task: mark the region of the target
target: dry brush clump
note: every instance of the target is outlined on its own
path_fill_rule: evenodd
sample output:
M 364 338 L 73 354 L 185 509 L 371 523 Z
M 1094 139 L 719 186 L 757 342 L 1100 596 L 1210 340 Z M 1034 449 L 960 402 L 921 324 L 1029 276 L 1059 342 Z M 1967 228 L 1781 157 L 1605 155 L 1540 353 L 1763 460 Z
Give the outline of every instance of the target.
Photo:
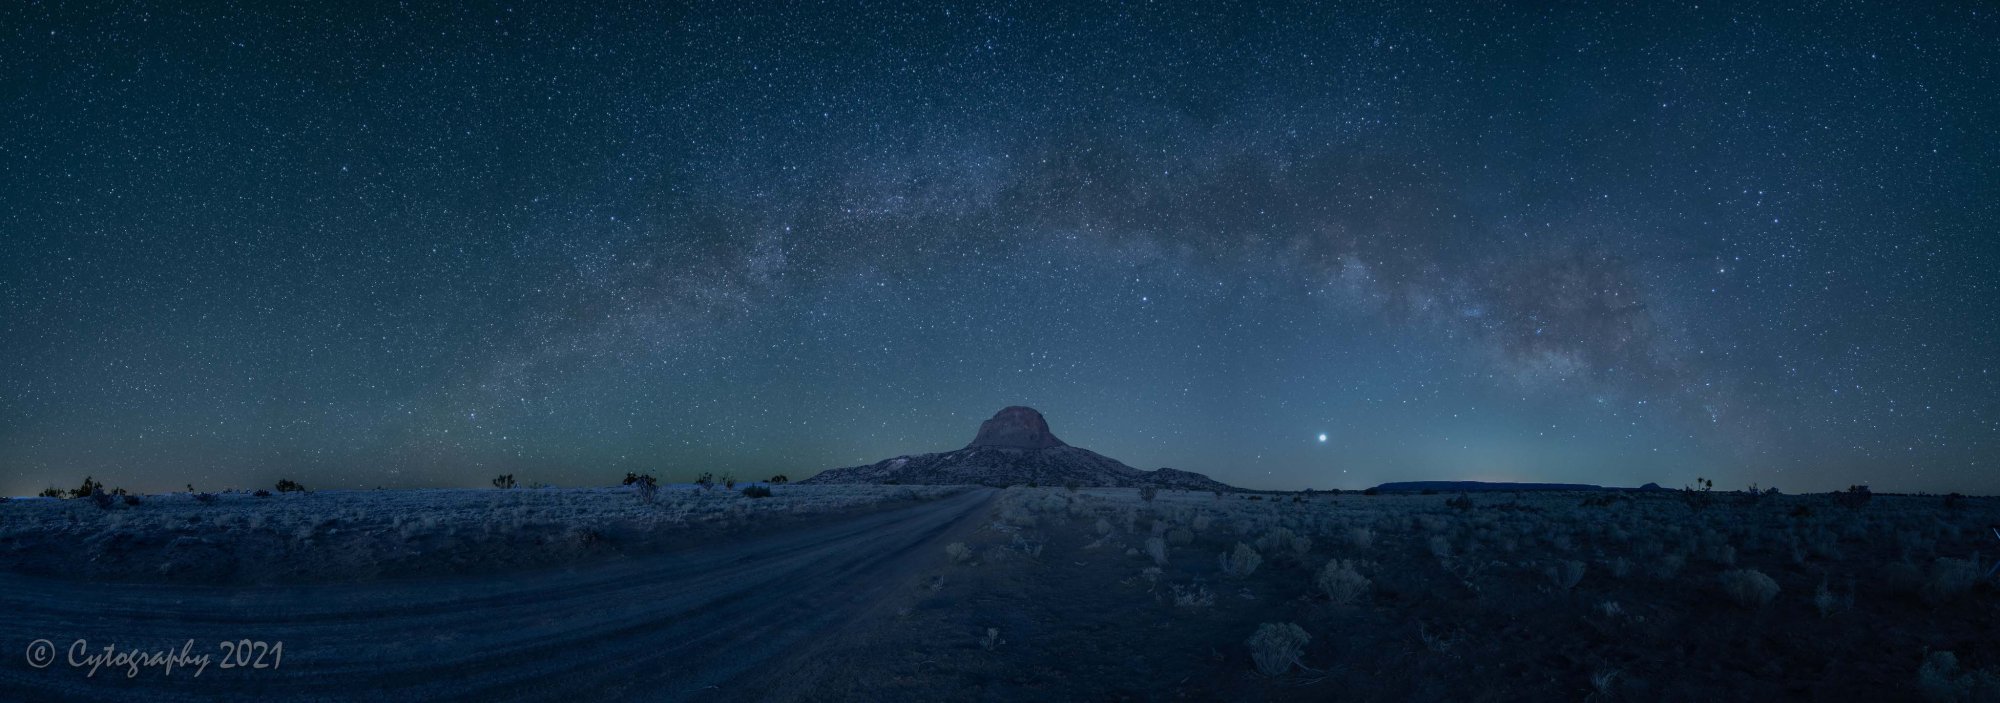
M 1972 559 L 1939 558 L 1933 561 L 1929 576 L 1920 589 L 1920 595 L 1927 604 L 1938 605 L 1955 600 L 1970 592 L 1983 575 L 1976 553 Z
M 1262 559 L 1256 550 L 1246 544 L 1238 542 L 1232 551 L 1219 555 L 1219 560 L 1221 569 L 1225 575 L 1236 578 L 1242 578 L 1247 577 L 1254 573 L 1262 563 Z
M 1743 607 L 1760 608 L 1770 603 L 1780 591 L 1779 586 L 1774 580 L 1760 571 L 1753 569 L 1737 569 L 1723 572 L 1719 577 L 1724 594 L 1732 601 Z
M 1545 569 L 1545 575 L 1556 589 L 1566 592 L 1574 589 L 1586 572 L 1586 565 L 1583 561 L 1567 560 L 1555 565 L 1551 565 Z
M 1197 582 L 1184 586 L 1180 584 L 1174 584 L 1170 586 L 1173 602 L 1176 607 L 1187 608 L 1198 608 L 1214 606 L 1215 596 L 1205 585 Z
M 1351 604 L 1367 593 L 1373 583 L 1359 572 L 1353 560 L 1334 559 L 1326 563 L 1315 578 L 1315 584 L 1334 604 L 1341 605 Z
M 1924 698 L 1935 703 L 1970 703 L 2000 701 L 2000 673 L 1987 668 L 1968 672 L 1962 670 L 1955 654 L 1950 651 L 1935 651 L 1927 653 L 1917 675 L 1917 688 Z
M 1300 658 L 1304 646 L 1312 637 L 1294 623 L 1263 623 L 1246 642 L 1258 671 L 1268 676 L 1278 676 L 1287 672 L 1295 665 L 1303 667 Z

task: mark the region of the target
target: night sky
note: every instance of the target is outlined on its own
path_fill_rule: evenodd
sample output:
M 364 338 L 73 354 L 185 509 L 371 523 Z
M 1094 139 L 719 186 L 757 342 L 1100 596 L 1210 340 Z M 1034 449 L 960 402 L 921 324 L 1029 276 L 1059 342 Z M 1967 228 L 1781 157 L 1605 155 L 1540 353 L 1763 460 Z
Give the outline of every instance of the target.
M 74 486 L 86 474 L 136 490 L 265 486 L 283 476 L 316 488 L 483 485 L 497 472 L 560 485 L 608 485 L 628 471 L 806 476 L 821 469 L 962 446 L 1003 405 L 1038 407 L 1062 439 L 1144 468 L 1172 466 L 1251 488 L 1357 488 L 1388 480 L 1461 479 L 1774 486 L 1796 493 L 1870 482 L 1878 490 L 2000 492 L 2000 98 L 2000 12 L 1980 4 L 1620 3 L 1558 9 L 1490 3 L 1198 9 L 1192 4 L 944 4 L 631 6 L 141 2 L 96 7 L 9 1 L 0 17 L 0 495 Z

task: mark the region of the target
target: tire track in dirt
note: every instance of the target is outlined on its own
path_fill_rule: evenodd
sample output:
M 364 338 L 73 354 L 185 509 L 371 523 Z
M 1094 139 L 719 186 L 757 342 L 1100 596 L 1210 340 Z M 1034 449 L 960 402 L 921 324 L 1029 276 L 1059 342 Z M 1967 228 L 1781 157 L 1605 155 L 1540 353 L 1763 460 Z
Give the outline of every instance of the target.
M 579 569 L 490 577 L 315 586 L 237 588 L 68 582 L 0 574 L 0 642 L 14 650 L 0 666 L 0 688 L 9 700 L 286 701 L 345 700 L 684 700 L 728 696 L 738 678 L 783 665 L 810 638 L 824 637 L 863 613 L 922 567 L 943 557 L 940 538 L 955 527 L 982 519 L 995 492 L 974 490 L 914 506 L 817 524 L 790 531 Z M 195 654 L 221 655 L 215 642 L 245 639 L 285 642 L 284 664 L 277 670 L 208 669 L 197 679 L 188 668 L 166 675 L 153 666 L 128 679 L 124 667 L 106 667 L 91 678 L 66 663 L 70 642 L 86 638 L 94 651 L 114 642 L 122 649 L 175 650 L 193 638 Z M 57 662 L 45 669 L 32 668 L 20 652 L 37 638 L 57 643 Z

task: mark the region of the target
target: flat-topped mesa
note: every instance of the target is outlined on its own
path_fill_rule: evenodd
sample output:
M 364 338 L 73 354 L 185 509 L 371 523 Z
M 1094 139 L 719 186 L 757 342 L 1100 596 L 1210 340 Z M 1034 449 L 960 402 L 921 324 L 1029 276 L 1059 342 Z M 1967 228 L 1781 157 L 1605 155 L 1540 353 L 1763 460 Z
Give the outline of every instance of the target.
M 975 439 L 965 448 L 992 447 L 1023 449 L 1041 449 L 1068 446 L 1053 435 L 1044 417 L 1036 410 L 1023 406 L 1011 406 L 1001 410 L 981 425 Z
M 865 465 L 828 469 L 799 482 L 805 484 L 873 484 L 1023 486 L 1153 487 L 1188 490 L 1232 491 L 1236 489 L 1196 473 L 1166 469 L 1142 471 L 1086 449 L 1072 446 L 1054 436 L 1043 416 L 1031 407 L 1006 407 L 982 424 L 975 439 L 964 448 L 944 452 L 903 455 Z

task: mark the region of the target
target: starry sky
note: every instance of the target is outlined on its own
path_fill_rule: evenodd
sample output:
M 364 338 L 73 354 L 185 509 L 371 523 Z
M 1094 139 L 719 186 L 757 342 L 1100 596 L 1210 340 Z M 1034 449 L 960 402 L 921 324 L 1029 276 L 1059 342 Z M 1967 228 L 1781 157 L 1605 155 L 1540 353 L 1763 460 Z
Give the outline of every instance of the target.
M 1253 489 L 1358 488 L 1389 480 L 1458 479 L 1775 486 L 1796 493 L 1870 482 L 1878 490 L 2000 492 L 2000 152 L 1996 10 L 1977 3 L 1409 3 L 1214 5 L 1190 3 L 222 3 L 196 2 L 7 3 L 0 14 L 0 494 L 21 495 L 91 476 L 137 490 L 263 486 L 284 477 L 315 487 L 480 486 L 498 472 L 557 485 L 607 485 L 626 473 L 788 475 L 961 446 L 1001 406 L 1032 405 L 1065 441 L 1147 468 L 1173 466 Z

